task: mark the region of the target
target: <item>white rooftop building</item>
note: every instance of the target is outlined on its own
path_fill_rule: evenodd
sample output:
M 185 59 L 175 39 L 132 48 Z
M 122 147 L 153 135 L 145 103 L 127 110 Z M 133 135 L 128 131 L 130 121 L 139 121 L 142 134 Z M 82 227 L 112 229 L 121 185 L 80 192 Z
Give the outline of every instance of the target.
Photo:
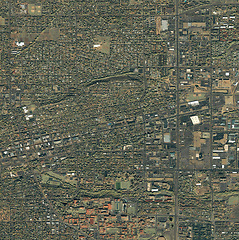
M 193 125 L 200 124 L 200 120 L 199 120 L 198 116 L 191 116 L 190 118 L 193 124 Z

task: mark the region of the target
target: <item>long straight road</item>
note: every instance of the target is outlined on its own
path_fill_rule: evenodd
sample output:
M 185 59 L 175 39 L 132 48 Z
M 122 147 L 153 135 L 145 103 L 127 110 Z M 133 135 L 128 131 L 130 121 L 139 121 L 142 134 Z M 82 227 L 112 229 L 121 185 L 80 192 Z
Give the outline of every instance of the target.
M 176 104 L 177 108 L 176 113 L 177 114 L 176 119 L 176 145 L 177 149 L 176 160 L 176 167 L 174 172 L 174 176 L 175 196 L 175 208 L 174 229 L 174 240 L 179 239 L 178 234 L 179 220 L 179 216 L 178 195 L 178 174 L 179 168 L 180 148 L 179 144 L 180 140 L 179 126 L 180 112 L 180 106 L 179 91 L 180 86 L 179 67 L 179 17 L 179 0 L 175 0 L 175 40 L 176 60 Z

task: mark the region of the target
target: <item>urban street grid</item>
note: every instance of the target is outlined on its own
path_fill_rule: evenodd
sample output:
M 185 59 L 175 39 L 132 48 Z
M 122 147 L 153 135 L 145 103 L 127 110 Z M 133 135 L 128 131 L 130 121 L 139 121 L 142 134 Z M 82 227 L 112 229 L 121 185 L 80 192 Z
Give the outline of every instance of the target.
M 6 1 L 0 0 L 0 148 L 0 239 L 84 239 L 195 240 L 235 240 L 239 238 L 239 172 L 238 165 L 239 108 L 238 65 L 239 59 L 238 0 L 98 0 L 81 1 L 65 0 L 46 0 Z

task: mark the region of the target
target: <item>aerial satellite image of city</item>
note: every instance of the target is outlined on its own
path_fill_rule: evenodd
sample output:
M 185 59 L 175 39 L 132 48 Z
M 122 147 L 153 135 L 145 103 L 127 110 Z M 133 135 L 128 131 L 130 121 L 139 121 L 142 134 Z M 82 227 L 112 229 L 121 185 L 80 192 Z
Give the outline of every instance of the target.
M 7 0 L 0 0 L 0 240 L 131 240 L 239 240 L 239 234 L 239 0 Z

